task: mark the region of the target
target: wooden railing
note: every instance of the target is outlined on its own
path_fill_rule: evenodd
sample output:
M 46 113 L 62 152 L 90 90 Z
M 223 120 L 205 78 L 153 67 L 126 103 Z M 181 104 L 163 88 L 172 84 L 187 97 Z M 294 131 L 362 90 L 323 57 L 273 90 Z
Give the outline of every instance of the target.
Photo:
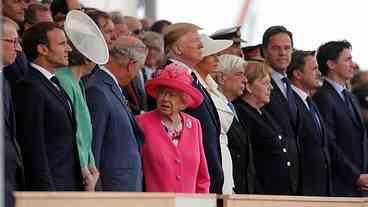
M 213 194 L 185 194 L 163 193 L 124 193 L 102 192 L 95 193 L 81 192 L 75 192 L 71 193 L 67 192 L 15 192 L 16 200 L 16 207 L 217 207 L 217 196 Z
M 368 207 L 368 200 L 363 198 L 357 198 L 335 197 L 316 197 L 294 196 L 277 196 L 255 195 L 224 195 L 223 197 L 224 207 Z
M 163 193 L 124 193 L 102 192 L 95 193 L 81 192 L 15 192 L 17 202 L 15 207 L 126 207 L 213 207 L 299 207 L 368 207 L 368 198 L 323 197 L 284 196 L 249 195 L 225 195 L 217 196 L 213 194 L 185 194 Z

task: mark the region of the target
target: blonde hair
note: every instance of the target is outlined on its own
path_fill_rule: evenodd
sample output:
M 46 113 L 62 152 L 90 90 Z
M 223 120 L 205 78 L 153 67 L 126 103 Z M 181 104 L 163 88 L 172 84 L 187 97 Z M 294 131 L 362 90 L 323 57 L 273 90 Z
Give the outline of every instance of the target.
M 245 68 L 245 75 L 248 81 L 248 84 L 252 84 L 255 80 L 260 79 L 262 79 L 268 75 L 271 76 L 272 70 L 270 66 L 262 62 L 253 61 L 249 61 L 246 67 Z

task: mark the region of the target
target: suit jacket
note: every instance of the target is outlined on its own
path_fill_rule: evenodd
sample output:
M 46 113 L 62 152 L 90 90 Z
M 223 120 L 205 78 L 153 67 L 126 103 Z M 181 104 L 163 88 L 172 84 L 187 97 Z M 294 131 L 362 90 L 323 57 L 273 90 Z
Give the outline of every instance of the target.
M 8 80 L 11 87 L 13 89 L 18 82 L 22 80 L 25 76 L 29 69 L 27 58 L 23 52 L 18 52 L 14 63 L 5 67 L 4 68 L 4 74 L 6 79 Z
M 130 191 L 137 192 L 142 191 L 142 173 L 141 158 L 139 152 L 139 146 L 142 142 L 143 138 L 142 134 L 133 116 L 127 107 L 119 87 L 114 81 L 112 77 L 103 70 L 97 70 L 88 80 L 86 86 L 86 92 L 87 102 L 91 115 L 93 130 L 93 140 L 92 147 L 95 158 L 96 166 L 100 172 L 99 189 L 105 191 Z
M 180 113 L 183 120 L 183 129 L 178 146 L 173 145 L 171 139 L 167 134 L 161 122 L 162 120 L 158 111 L 153 111 L 137 116 L 137 120 L 144 131 L 145 137 L 145 143 L 143 144 L 141 152 L 142 156 L 146 188 L 147 192 L 170 192 L 193 193 L 209 193 L 210 180 L 202 141 L 202 135 L 200 122 L 193 117 L 184 113 Z
M 363 193 L 358 190 L 355 186 L 360 174 L 363 173 L 367 173 L 368 156 L 367 145 L 367 138 L 365 126 L 359 114 L 359 111 L 355 111 L 358 118 L 357 121 L 352 117 L 346 104 L 331 84 L 326 81 L 313 97 L 317 104 L 326 124 L 326 129 L 331 157 L 332 165 L 332 178 L 334 194 L 336 196 L 359 196 Z M 357 102 L 354 98 L 354 103 L 355 109 L 359 109 Z
M 233 165 L 233 174 L 235 187 L 234 189 L 235 193 L 240 194 L 247 194 L 262 193 L 262 189 L 259 189 L 254 163 L 253 150 L 249 134 L 247 130 L 238 120 L 234 118 L 230 127 L 229 131 L 227 132 L 228 142 L 229 149 L 232 157 Z
M 332 194 L 331 167 L 326 130 L 324 122 L 320 113 L 317 111 L 319 117 L 321 129 L 316 125 L 315 119 L 301 98 L 301 97 L 295 94 L 297 106 L 300 112 L 301 126 L 301 130 L 299 130 L 300 151 L 301 169 L 302 181 L 301 194 L 309 196 L 327 196 Z
M 80 167 L 78 158 L 75 134 L 75 125 L 74 116 L 66 100 L 62 96 L 60 92 L 47 78 L 34 68 L 29 65 L 30 69 L 23 80 L 16 87 L 15 105 L 18 130 L 18 139 L 21 147 L 24 163 L 25 174 L 27 190 L 44 191 L 71 191 L 82 190 L 82 180 Z
M 224 176 L 222 166 L 221 152 L 220 145 L 220 132 L 221 128 L 219 118 L 216 108 L 209 94 L 197 80 L 194 76 L 193 86 L 197 88 L 203 95 L 204 99 L 200 106 L 194 108 L 186 109 L 185 112 L 191 115 L 200 120 L 202 128 L 203 137 L 203 141 L 207 162 L 208 167 L 211 180 L 210 193 L 217 193 L 221 194 L 224 181 Z
M 18 143 L 16 139 L 16 129 L 15 116 L 11 97 L 10 93 L 10 89 L 8 81 L 1 77 L 2 79 L 3 103 L 3 114 L 4 118 L 3 127 L 4 143 L 5 159 L 5 206 L 14 206 L 14 200 L 13 193 L 19 186 L 23 184 L 24 175 L 23 170 L 23 164 L 20 149 Z
M 299 157 L 298 153 L 299 147 L 298 139 L 299 121 L 300 121 L 297 117 L 297 122 L 296 125 L 292 123 L 292 119 L 290 115 L 291 114 L 289 109 L 287 100 L 284 96 L 279 88 L 272 78 L 271 84 L 272 82 L 273 89 L 271 93 L 270 102 L 263 107 L 272 117 L 282 130 L 282 134 L 285 139 L 288 150 L 288 158 L 293 164 L 289 169 L 290 173 L 290 177 L 291 191 L 288 193 L 289 195 L 298 194 L 299 188 L 299 181 L 300 177 L 299 170 Z M 299 110 L 297 115 L 299 118 Z M 279 115 L 282 114 L 282 116 Z
M 246 125 L 249 130 L 249 134 L 252 142 L 254 157 L 254 162 L 257 174 L 257 176 L 264 194 L 285 195 L 289 195 L 293 193 L 292 188 L 292 184 L 290 178 L 290 172 L 289 168 L 293 168 L 293 164 L 290 160 L 288 152 L 287 139 L 282 133 L 282 129 L 278 126 L 268 112 L 263 110 L 262 116 L 258 111 L 241 99 L 238 99 L 233 102 L 239 116 L 240 123 L 244 126 Z

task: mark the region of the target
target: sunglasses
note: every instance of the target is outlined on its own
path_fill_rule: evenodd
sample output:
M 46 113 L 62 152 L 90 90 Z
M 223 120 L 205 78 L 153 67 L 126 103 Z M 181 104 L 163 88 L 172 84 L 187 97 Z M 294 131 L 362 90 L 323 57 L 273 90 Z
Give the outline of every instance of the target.
M 133 34 L 138 35 L 144 33 L 144 30 L 142 29 L 136 29 L 132 31 Z

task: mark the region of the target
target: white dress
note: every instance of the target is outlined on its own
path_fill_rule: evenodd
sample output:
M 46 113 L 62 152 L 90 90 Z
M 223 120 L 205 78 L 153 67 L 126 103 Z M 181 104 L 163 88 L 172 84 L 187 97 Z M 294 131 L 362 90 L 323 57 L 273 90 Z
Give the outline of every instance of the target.
M 217 88 L 217 83 L 213 80 L 211 76 L 207 76 L 205 81 L 200 77 L 198 73 L 195 72 L 198 79 L 204 88 L 209 92 L 217 110 L 219 116 L 221 127 L 220 139 L 220 143 L 222 162 L 222 166 L 224 174 L 223 194 L 233 194 L 234 183 L 233 176 L 233 167 L 231 155 L 228 146 L 228 140 L 227 133 L 231 126 L 232 122 L 234 118 L 234 114 L 228 106 L 228 102 L 226 98 Z

